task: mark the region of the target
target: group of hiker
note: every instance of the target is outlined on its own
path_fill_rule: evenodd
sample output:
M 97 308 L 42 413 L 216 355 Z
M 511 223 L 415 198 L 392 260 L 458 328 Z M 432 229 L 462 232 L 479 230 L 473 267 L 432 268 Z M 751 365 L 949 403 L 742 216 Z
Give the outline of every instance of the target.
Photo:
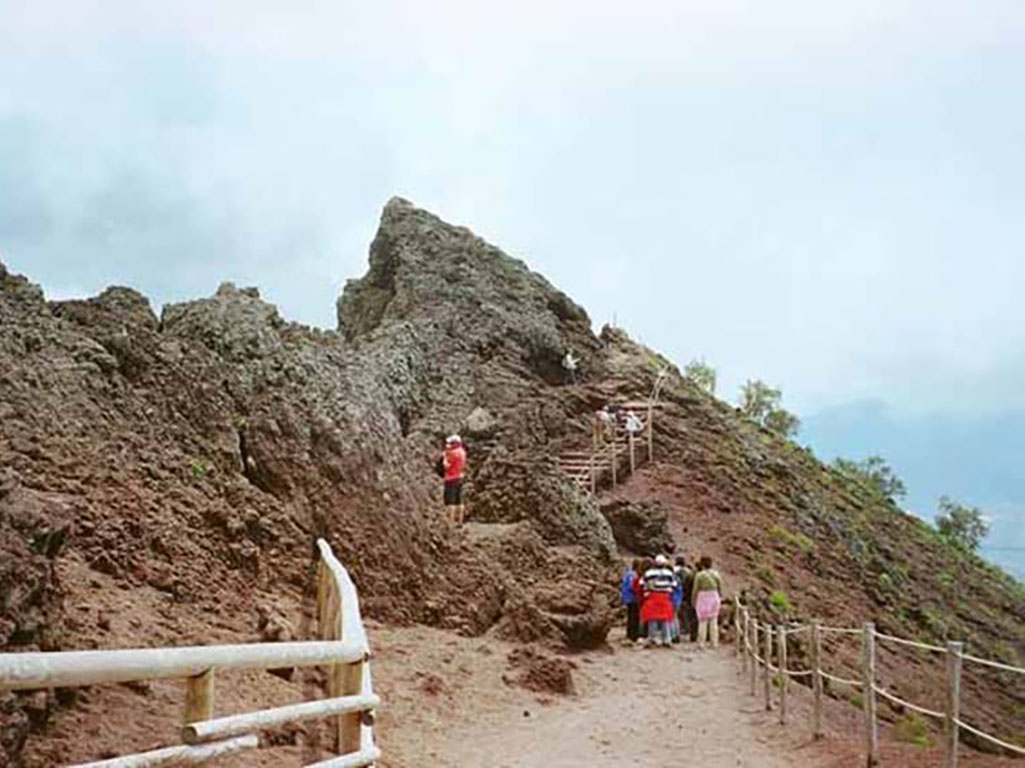
M 631 409 L 612 403 L 604 406 L 593 414 L 591 422 L 592 441 L 596 450 L 605 442 L 610 442 L 615 439 L 615 431 L 617 427 L 626 431 L 631 437 L 637 437 L 644 429 L 644 424 L 640 417 Z
M 690 566 L 683 555 L 676 555 L 672 558 L 660 553 L 657 557 L 634 560 L 623 575 L 620 587 L 620 597 L 627 610 L 627 637 L 629 641 L 651 647 L 668 647 L 681 642 L 684 637 L 701 648 L 706 646 L 717 647 L 719 640 L 718 619 L 722 601 L 723 579 L 713 567 L 711 558 L 707 556 L 700 557 L 695 567 Z

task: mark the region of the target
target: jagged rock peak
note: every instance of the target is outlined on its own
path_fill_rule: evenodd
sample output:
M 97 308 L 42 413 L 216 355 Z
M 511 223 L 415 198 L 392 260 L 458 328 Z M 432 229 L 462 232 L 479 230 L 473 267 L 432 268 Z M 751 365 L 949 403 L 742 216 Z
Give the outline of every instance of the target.
M 261 299 L 258 289 L 251 287 L 239 289 L 232 282 L 224 282 L 219 287 L 213 297 L 164 306 L 161 317 L 161 326 L 165 333 L 175 336 L 200 340 L 213 350 L 233 361 L 264 357 L 281 346 L 280 331 L 285 324 L 275 305 Z
M 379 228 L 370 248 L 369 270 L 362 279 L 348 281 L 337 304 L 339 329 L 349 341 L 367 335 L 380 326 L 430 316 L 436 319 L 454 310 L 462 316 L 493 316 L 499 313 L 550 314 L 553 322 L 590 328 L 590 321 L 585 311 L 521 261 L 510 257 L 466 228 L 453 225 L 401 198 L 394 197 L 384 207 Z

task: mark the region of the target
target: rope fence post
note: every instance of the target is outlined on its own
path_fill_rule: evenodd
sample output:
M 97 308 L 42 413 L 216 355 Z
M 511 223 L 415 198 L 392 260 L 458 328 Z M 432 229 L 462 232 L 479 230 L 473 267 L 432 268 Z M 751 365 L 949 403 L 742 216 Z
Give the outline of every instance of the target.
M 752 696 L 757 695 L 757 684 L 758 662 L 757 656 L 758 650 L 758 629 L 759 625 L 756 617 L 749 617 L 749 641 L 751 658 L 750 675 L 750 687 Z
M 772 675 L 771 668 L 773 641 L 773 626 L 767 623 L 764 628 L 764 659 L 765 663 L 764 668 L 763 683 L 765 706 L 766 711 L 773 711 L 771 695 L 772 683 Z
M 817 740 L 823 738 L 822 719 L 822 704 L 823 684 L 821 672 L 822 651 L 820 621 L 816 619 L 811 622 L 812 665 L 813 708 L 812 713 L 813 739 Z
M 647 430 L 647 444 L 648 460 L 650 463 L 653 459 L 653 420 L 654 408 L 652 403 L 649 399 L 648 411 Z
M 213 719 L 214 709 L 214 669 L 209 669 L 193 677 L 187 678 L 184 722 L 185 724 Z
M 866 765 L 870 767 L 878 765 L 878 735 L 876 717 L 876 681 L 875 624 L 868 621 L 864 626 L 863 637 L 863 701 L 865 720 L 866 754 Z
M 945 728 L 947 757 L 947 768 L 957 768 L 958 763 L 959 729 L 958 722 L 960 715 L 960 685 L 962 664 L 963 642 L 950 641 L 947 645 L 947 699 Z
M 735 642 L 735 651 L 738 658 L 742 657 L 741 650 L 741 609 L 739 597 L 735 596 L 734 599 L 734 620 Z
M 787 647 L 786 630 L 784 625 L 780 625 L 778 629 L 778 662 L 780 678 L 780 723 L 785 726 L 787 713 L 787 696 L 788 678 L 786 673 L 787 665 Z

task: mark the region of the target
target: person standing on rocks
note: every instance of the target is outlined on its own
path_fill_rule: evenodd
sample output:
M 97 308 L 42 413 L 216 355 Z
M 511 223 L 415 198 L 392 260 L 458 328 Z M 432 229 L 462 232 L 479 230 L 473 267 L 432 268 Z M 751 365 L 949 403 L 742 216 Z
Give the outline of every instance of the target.
M 648 646 L 660 646 L 671 647 L 671 627 L 673 611 L 671 596 L 674 583 L 674 575 L 667 558 L 660 554 L 655 559 L 653 567 L 646 571 L 643 577 L 645 596 L 640 619 L 648 624 Z
M 694 577 L 692 599 L 698 619 L 698 629 L 697 640 L 699 648 L 704 647 L 706 642 L 710 642 L 713 648 L 718 647 L 719 636 L 718 617 L 721 606 L 722 580 L 721 576 L 712 566 L 712 561 L 710 557 L 704 555 L 698 562 L 698 570 Z
M 574 357 L 571 350 L 567 349 L 562 361 L 562 365 L 564 373 L 564 384 L 576 384 L 576 373 L 579 360 Z
M 462 498 L 462 490 L 467 460 L 466 452 L 459 435 L 448 436 L 442 459 L 444 474 L 444 493 L 443 498 L 449 521 L 455 524 L 462 524 L 464 516 L 464 510 Z

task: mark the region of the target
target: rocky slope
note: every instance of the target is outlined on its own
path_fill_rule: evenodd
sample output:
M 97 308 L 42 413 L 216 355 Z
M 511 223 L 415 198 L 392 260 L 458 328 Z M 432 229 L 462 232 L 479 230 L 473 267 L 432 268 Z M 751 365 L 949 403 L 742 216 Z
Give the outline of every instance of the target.
M 288 323 L 252 289 L 223 285 L 212 298 L 165 307 L 158 318 L 143 295 L 115 287 L 90 300 L 50 302 L 31 283 L 0 268 L 0 638 L 3 650 L 108 647 L 237 640 L 305 633 L 302 607 L 310 605 L 312 541 L 326 535 L 358 583 L 366 611 L 381 622 L 430 624 L 471 635 L 492 632 L 509 639 L 586 646 L 603 642 L 614 607 L 617 541 L 596 502 L 574 490 L 550 459 L 562 447 L 583 444 L 587 415 L 607 400 L 645 397 L 663 360 L 614 330 L 595 336 L 586 312 L 532 271 L 474 235 L 396 198 L 385 207 L 366 276 L 347 285 L 338 303 L 338 332 L 323 332 Z M 656 432 L 658 461 L 621 489 L 606 510 L 622 544 L 637 546 L 636 528 L 664 540 L 667 527 L 689 551 L 700 546 L 720 556 L 760 603 L 771 589 L 787 590 L 796 614 L 851 621 L 874 617 L 885 629 L 926 638 L 969 636 L 977 653 L 1010 660 L 1025 657 L 1025 599 L 1020 586 L 970 558 L 957 557 L 918 523 L 792 444 L 763 431 L 673 374 Z M 122 695 L 98 689 L 72 694 L 0 697 L 0 742 L 5 760 L 33 766 L 97 754 L 87 744 L 54 736 L 83 712 L 133 707 Z M 457 533 L 441 523 L 433 459 L 445 434 L 459 430 L 469 443 L 471 526 Z M 1020 728 L 1022 692 L 984 678 L 968 687 L 978 724 Z M 582 360 L 580 385 L 563 387 L 560 359 L 568 347 Z

